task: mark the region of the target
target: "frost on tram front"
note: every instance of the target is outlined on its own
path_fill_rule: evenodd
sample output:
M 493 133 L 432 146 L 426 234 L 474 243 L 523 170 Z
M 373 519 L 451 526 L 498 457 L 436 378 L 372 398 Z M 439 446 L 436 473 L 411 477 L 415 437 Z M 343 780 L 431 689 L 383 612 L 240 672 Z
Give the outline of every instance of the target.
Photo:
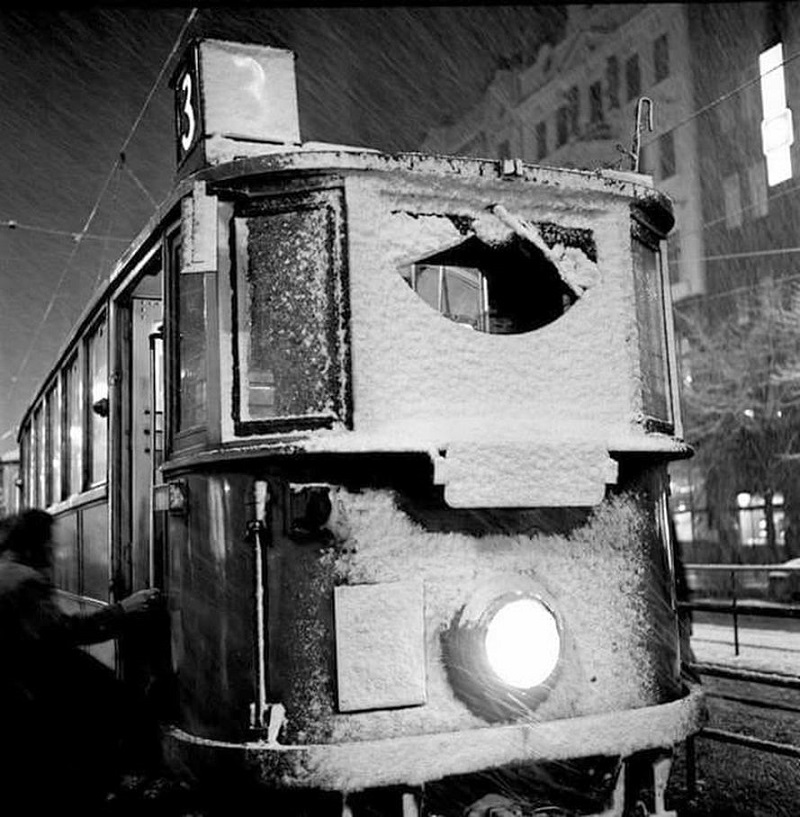
M 171 760 L 202 778 L 250 781 L 299 803 L 326 802 L 334 813 L 355 814 L 380 801 L 385 814 L 457 815 L 487 794 L 513 792 L 523 810 L 550 807 L 555 814 L 665 814 L 664 793 L 672 749 L 702 725 L 703 697 L 682 679 L 667 495 L 666 463 L 690 453 L 681 438 L 668 291 L 660 258 L 673 218 L 670 204 L 647 177 L 607 171 L 590 173 L 505 162 L 301 144 L 297 128 L 292 54 L 207 39 L 193 46 L 175 76 L 180 181 L 158 227 L 128 255 L 128 269 L 164 234 L 166 448 L 154 476 L 153 531 L 165 527 L 163 581 L 170 605 L 171 659 L 178 699 L 167 742 Z
M 522 803 L 556 806 L 582 814 L 619 813 L 640 795 L 647 813 L 662 815 L 670 749 L 700 726 L 703 702 L 682 680 L 668 515 L 666 462 L 689 453 L 680 436 L 672 336 L 660 248 L 672 224 L 671 206 L 645 176 L 556 170 L 522 164 L 303 145 L 291 127 L 280 148 L 227 139 L 223 131 L 201 134 L 180 158 L 193 191 L 183 201 L 183 268 L 176 287 L 194 287 L 191 266 L 204 257 L 206 370 L 219 366 L 218 404 L 205 412 L 220 423 L 197 448 L 173 446 L 162 472 L 174 502 L 168 521 L 174 664 L 181 692 L 180 719 L 171 736 L 174 753 L 198 768 L 214 769 L 221 753 L 244 775 L 274 789 L 338 793 L 356 814 L 362 798 L 393 790 L 407 813 L 453 814 L 495 788 L 517 785 Z M 287 71 L 287 53 L 208 41 L 197 46 L 176 80 L 179 131 L 188 105 L 233 108 L 213 79 L 203 81 L 206 96 L 191 101 L 192 76 L 233 64 Z

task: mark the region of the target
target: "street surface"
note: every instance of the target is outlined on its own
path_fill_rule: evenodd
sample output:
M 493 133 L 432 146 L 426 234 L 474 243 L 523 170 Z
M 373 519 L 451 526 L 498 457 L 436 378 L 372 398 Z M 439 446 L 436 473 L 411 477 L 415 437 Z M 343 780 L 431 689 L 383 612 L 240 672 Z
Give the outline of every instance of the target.
M 670 789 L 680 817 L 798 817 L 800 813 L 800 758 L 784 757 L 747 746 L 733 745 L 701 737 L 694 742 L 698 784 L 693 796 L 687 789 L 686 748 L 679 751 Z M 693 626 L 692 646 L 697 662 L 727 665 L 734 668 L 800 676 L 800 621 L 744 617 L 739 620 L 739 657 L 735 656 L 731 616 L 696 614 Z M 800 691 L 753 683 L 703 676 L 703 684 L 708 696 L 710 727 L 779 743 L 800 745 Z

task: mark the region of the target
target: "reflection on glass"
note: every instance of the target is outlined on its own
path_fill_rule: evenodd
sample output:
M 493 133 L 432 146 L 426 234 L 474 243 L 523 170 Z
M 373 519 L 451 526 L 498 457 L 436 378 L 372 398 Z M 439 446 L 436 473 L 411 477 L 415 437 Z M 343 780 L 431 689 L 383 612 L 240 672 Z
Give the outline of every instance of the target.
M 646 415 L 666 423 L 672 422 L 667 364 L 665 313 L 660 256 L 658 250 L 650 247 L 641 240 L 633 239 L 632 244 L 637 315 L 641 367 L 643 408 Z
M 490 334 L 517 334 L 532 331 L 561 317 L 574 304 L 575 296 L 564 282 L 555 266 L 539 249 L 517 236 L 498 246 L 489 245 L 474 237 L 448 249 L 404 267 L 399 270 L 406 283 L 431 307 L 456 323 Z
M 66 461 L 64 466 L 68 481 L 66 494 L 71 495 L 78 493 L 82 490 L 82 437 L 81 414 L 81 383 L 80 372 L 76 358 L 65 371 L 65 382 L 66 414 L 68 431 L 65 450 Z
M 48 434 L 48 458 L 50 469 L 47 502 L 49 504 L 57 502 L 61 499 L 61 423 L 59 393 L 55 386 L 48 393 L 46 403 Z
M 178 315 L 179 347 L 178 353 L 180 362 L 179 377 L 179 431 L 203 425 L 206 417 L 206 330 L 204 276 L 200 274 L 183 274 L 179 276 Z
M 478 269 L 466 267 L 423 264 L 418 264 L 413 267 L 414 282 L 413 287 L 423 300 L 453 321 L 484 331 L 487 308 L 484 297 L 484 276 Z
M 90 447 L 91 453 L 89 483 L 94 484 L 104 481 L 106 476 L 107 448 L 107 411 L 98 410 L 98 401 L 108 398 L 108 385 L 106 328 L 103 322 L 90 338 L 88 344 L 88 349 L 91 403 L 90 408 Z
M 36 458 L 36 485 L 35 504 L 38 505 L 44 504 L 45 500 L 46 479 L 45 468 L 46 455 L 45 436 L 45 416 L 41 407 L 36 410 L 34 417 L 34 427 Z

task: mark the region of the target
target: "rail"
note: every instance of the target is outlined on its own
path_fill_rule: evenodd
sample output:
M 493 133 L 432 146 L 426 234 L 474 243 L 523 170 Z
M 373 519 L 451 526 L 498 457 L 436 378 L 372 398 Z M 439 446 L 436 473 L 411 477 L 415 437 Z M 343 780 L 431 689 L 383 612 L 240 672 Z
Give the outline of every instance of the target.
M 730 614 L 733 619 L 734 653 L 740 655 L 739 617 L 745 615 L 783 619 L 800 619 L 800 604 L 792 603 L 800 594 L 800 566 L 778 565 L 743 565 L 686 563 L 684 567 L 688 579 L 691 573 L 725 574 L 729 577 L 728 586 L 724 588 L 727 597 L 723 599 L 704 598 L 679 601 L 679 610 Z M 697 768 L 695 741 L 702 738 L 792 758 L 800 759 L 800 746 L 773 741 L 710 726 L 706 726 L 686 742 L 687 774 L 687 788 L 692 796 L 696 790 Z M 800 674 L 791 675 L 782 673 L 761 671 L 704 662 L 694 662 L 689 667 L 700 675 L 800 691 Z M 741 704 L 795 713 L 799 710 L 791 705 L 761 701 L 755 697 L 710 693 L 714 697 L 725 698 Z M 753 591 L 740 579 L 746 574 L 766 574 L 766 581 L 760 581 L 758 589 L 768 597 L 776 594 L 789 601 L 774 601 L 749 598 L 744 594 Z
M 686 740 L 686 769 L 687 791 L 691 797 L 696 794 L 698 774 L 697 770 L 696 741 L 701 738 L 744 747 L 800 760 L 800 747 L 796 744 L 782 743 L 705 725 L 699 732 Z M 791 675 L 780 673 L 758 671 L 702 662 L 695 662 L 689 665 L 692 670 L 701 675 L 749 683 L 755 683 L 792 690 L 800 691 L 800 675 Z M 800 712 L 800 708 L 791 705 L 764 701 L 753 697 L 711 692 L 710 696 L 746 705 L 787 712 L 796 713 Z

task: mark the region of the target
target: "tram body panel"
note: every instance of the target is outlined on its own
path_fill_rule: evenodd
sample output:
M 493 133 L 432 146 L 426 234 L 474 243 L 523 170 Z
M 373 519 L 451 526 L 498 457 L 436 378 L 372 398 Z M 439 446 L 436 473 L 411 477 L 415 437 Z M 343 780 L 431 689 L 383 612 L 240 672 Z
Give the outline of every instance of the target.
M 571 426 L 589 428 L 587 435 L 627 431 L 634 412 L 633 375 L 638 365 L 629 236 L 629 201 L 599 196 L 593 202 L 572 192 L 536 191 L 511 181 L 411 178 L 395 173 L 372 178 L 365 174 L 346 181 L 354 368 L 354 425 L 356 432 L 429 438 L 434 431 L 458 434 L 460 424 L 471 426 L 465 433 L 497 434 L 509 420 L 519 426 L 521 438 L 530 427 L 552 439 L 554 415 L 566 433 Z M 412 263 L 467 239 L 463 229 L 487 234 L 487 240 L 510 239 L 511 231 L 486 209 L 496 201 L 525 221 L 556 223 L 562 230 L 586 230 L 596 246 L 597 262 L 585 261 L 596 270 L 599 281 L 560 317 L 529 332 L 499 335 L 470 329 L 442 316 L 407 285 L 400 273 Z M 533 278 L 542 272 L 533 262 L 525 272 Z M 521 295 L 535 297 L 527 288 Z
M 388 489 L 354 492 L 342 486 L 327 487 L 333 509 L 330 521 L 318 538 L 287 536 L 292 495 L 308 486 L 270 479 L 270 532 L 263 542 L 266 646 L 263 654 L 269 695 L 287 710 L 280 741 L 290 744 L 335 743 L 484 727 L 498 718 L 478 715 L 455 693 L 442 652 L 442 635 L 459 611 L 487 582 L 499 592 L 521 578 L 542 591 L 563 623 L 563 655 L 551 689 L 540 705 L 501 716 L 500 721 L 557 720 L 665 703 L 679 695 L 676 623 L 669 596 L 665 547 L 645 502 L 632 491 L 608 501 L 592 515 L 579 511 L 559 511 L 558 520 L 573 520 L 556 532 L 509 535 L 491 518 L 479 537 L 459 529 L 440 508 L 436 513 L 438 530 L 425 529 L 427 509 Z M 252 475 L 192 476 L 186 483 L 192 510 L 187 523 L 178 516 L 170 524 L 173 659 L 186 705 L 185 728 L 204 736 L 233 739 L 244 729 L 255 688 L 241 679 L 254 678 L 256 595 L 253 542 L 245 540 L 249 510 L 244 500 L 253 494 Z M 424 661 L 421 699 L 405 702 L 403 679 L 395 681 L 378 667 L 344 666 L 337 639 L 346 643 L 352 635 L 336 626 L 336 588 L 383 587 L 387 596 L 410 582 L 421 586 L 417 604 L 398 608 L 410 623 L 417 613 L 424 622 L 424 636 L 411 650 Z M 374 648 L 374 663 L 398 659 L 391 651 L 381 660 L 380 642 L 393 632 L 379 616 L 384 601 L 378 593 L 361 610 L 361 631 L 374 618 L 376 630 L 359 636 Z M 537 524 L 536 512 L 512 512 L 521 531 Z M 383 704 L 375 704 L 370 685 L 389 678 Z M 341 682 L 355 686 L 346 712 L 342 712 Z
M 189 49 L 174 76 L 180 181 L 81 318 L 20 423 L 25 500 L 43 504 L 57 481 L 44 456 L 45 417 L 61 398 L 62 419 L 77 442 L 108 430 L 108 463 L 91 460 L 91 446 L 69 444 L 71 484 L 62 479 L 51 507 L 75 540 L 58 575 L 78 601 L 111 601 L 142 584 L 163 584 L 169 606 L 172 701 L 166 755 L 196 774 L 283 790 L 341 793 L 439 783 L 450 775 L 494 776 L 513 763 L 547 775 L 545 764 L 608 758 L 613 792 L 592 814 L 621 815 L 645 789 L 666 783 L 660 758 L 702 726 L 703 696 L 681 679 L 672 550 L 666 506 L 666 463 L 692 453 L 682 440 L 668 286 L 660 255 L 674 219 L 670 202 L 639 174 L 579 171 L 495 161 L 303 146 L 292 125 L 288 144 L 266 144 L 262 134 L 194 129 L 236 117 L 234 67 L 242 55 L 276 62 L 291 86 L 293 56 L 251 46 L 199 43 Z M 134 680 L 149 660 L 138 644 L 117 667 Z M 646 814 L 667 814 L 657 793 Z M 92 386 L 108 396 L 75 400 Z
M 250 705 L 255 699 L 255 637 L 254 581 L 255 567 L 252 548 L 245 543 L 246 520 L 242 501 L 253 481 L 240 474 L 210 474 L 196 473 L 183 477 L 182 487 L 190 503 L 185 514 L 171 515 L 169 521 L 169 567 L 167 580 L 172 641 L 172 659 L 181 724 L 192 733 L 209 738 L 243 739 L 248 734 Z

